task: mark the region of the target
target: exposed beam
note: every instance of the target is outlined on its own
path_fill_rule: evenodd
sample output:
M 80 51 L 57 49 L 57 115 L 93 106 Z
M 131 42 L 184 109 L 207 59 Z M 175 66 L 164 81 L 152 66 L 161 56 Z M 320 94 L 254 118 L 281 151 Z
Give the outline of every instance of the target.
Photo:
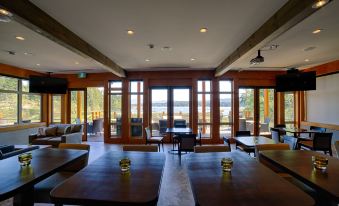
M 215 76 L 221 76 L 231 68 L 230 66 L 245 55 L 253 54 L 257 50 L 261 48 L 297 24 L 312 14 L 319 9 L 312 8 L 312 6 L 317 0 L 290 0 L 282 7 L 270 18 L 256 31 L 246 40 L 234 51 L 227 57 L 224 60 L 216 69 Z
M 99 51 L 53 18 L 29 1 L 27 0 L 0 0 L 0 6 L 4 8 L 13 13 L 13 18 L 18 22 L 26 26 L 36 32 L 45 36 L 51 40 L 59 44 L 84 57 L 85 58 L 93 60 L 97 63 L 102 66 L 109 71 L 120 77 L 125 77 L 125 71 L 113 61 Z

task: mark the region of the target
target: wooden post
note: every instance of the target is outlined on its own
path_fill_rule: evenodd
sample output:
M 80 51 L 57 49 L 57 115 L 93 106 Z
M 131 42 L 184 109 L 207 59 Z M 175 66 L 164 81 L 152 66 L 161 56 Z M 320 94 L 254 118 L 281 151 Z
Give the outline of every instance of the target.
M 141 117 L 140 114 L 141 113 L 140 110 L 141 109 L 140 106 L 140 81 L 138 81 L 137 84 L 137 117 L 140 118 Z
M 206 120 L 206 110 L 205 106 L 206 107 L 205 88 L 205 81 L 202 81 L 202 123 L 203 121 L 202 133 L 205 134 L 206 130 L 205 126 Z
M 79 122 L 82 122 L 81 114 L 82 100 L 81 102 L 82 98 L 81 91 L 77 91 L 77 116 L 76 114 L 77 118 L 81 121 Z
M 268 116 L 269 118 L 270 113 L 269 115 L 269 91 L 268 89 L 264 89 L 264 118 L 265 120 Z

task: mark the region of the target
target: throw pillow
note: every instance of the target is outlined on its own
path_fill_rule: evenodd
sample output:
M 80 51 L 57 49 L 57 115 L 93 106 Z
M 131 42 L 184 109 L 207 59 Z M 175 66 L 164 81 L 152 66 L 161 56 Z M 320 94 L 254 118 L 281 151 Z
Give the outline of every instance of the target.
M 38 136 L 45 136 L 46 134 L 45 135 L 45 130 L 46 128 L 41 127 L 39 128 L 38 129 Z
M 47 137 L 52 136 L 56 136 L 57 131 L 57 127 L 50 127 L 45 129 L 45 134 Z
M 72 125 L 71 132 L 72 133 L 80 132 L 80 131 L 82 127 L 82 125 L 78 124 L 74 124 L 76 125 Z
M 66 128 L 65 126 L 64 134 L 70 134 L 71 132 L 71 126 L 67 126 Z
M 67 125 L 58 125 L 57 128 L 56 134 L 57 136 L 61 136 L 67 133 L 65 133 L 67 127 L 69 126 Z

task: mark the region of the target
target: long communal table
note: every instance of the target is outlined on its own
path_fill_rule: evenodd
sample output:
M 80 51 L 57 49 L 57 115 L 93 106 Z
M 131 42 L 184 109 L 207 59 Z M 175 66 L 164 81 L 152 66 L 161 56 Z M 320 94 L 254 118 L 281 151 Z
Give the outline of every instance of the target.
M 199 153 L 191 154 L 186 160 L 187 170 L 196 205 L 245 205 L 272 206 L 285 205 L 289 206 L 294 205 L 314 205 L 313 199 L 301 190 L 284 179 L 249 156 L 239 151 L 234 152 L 220 153 Z M 220 160 L 224 157 L 230 157 L 234 161 L 231 173 L 222 173 Z
M 158 198 L 165 160 L 165 155 L 161 153 L 139 152 L 109 152 L 100 157 L 85 168 L 55 188 L 51 192 L 51 198 L 54 203 L 59 204 L 94 205 L 156 205 Z M 121 173 L 119 163 L 120 160 L 126 157 L 131 160 L 131 170 L 130 175 L 125 175 Z

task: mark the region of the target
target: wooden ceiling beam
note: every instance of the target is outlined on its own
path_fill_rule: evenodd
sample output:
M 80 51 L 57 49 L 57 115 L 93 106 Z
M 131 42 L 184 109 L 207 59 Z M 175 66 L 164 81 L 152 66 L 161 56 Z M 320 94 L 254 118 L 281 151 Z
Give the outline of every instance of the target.
M 317 0 L 290 0 L 282 7 L 270 18 L 256 31 L 246 40 L 234 51 L 227 57 L 223 61 L 216 69 L 215 74 L 216 77 L 223 75 L 226 72 L 231 69 L 231 65 L 238 60 L 246 55 L 252 54 L 285 32 L 312 14 L 320 8 L 312 8 L 312 6 Z
M 103 54 L 95 48 L 75 34 L 35 5 L 27 0 L 0 0 L 0 6 L 11 12 L 14 20 L 26 26 L 36 32 L 65 47 L 87 59 L 92 60 L 102 66 L 109 71 L 120 77 L 126 77 L 124 70 L 112 60 Z

